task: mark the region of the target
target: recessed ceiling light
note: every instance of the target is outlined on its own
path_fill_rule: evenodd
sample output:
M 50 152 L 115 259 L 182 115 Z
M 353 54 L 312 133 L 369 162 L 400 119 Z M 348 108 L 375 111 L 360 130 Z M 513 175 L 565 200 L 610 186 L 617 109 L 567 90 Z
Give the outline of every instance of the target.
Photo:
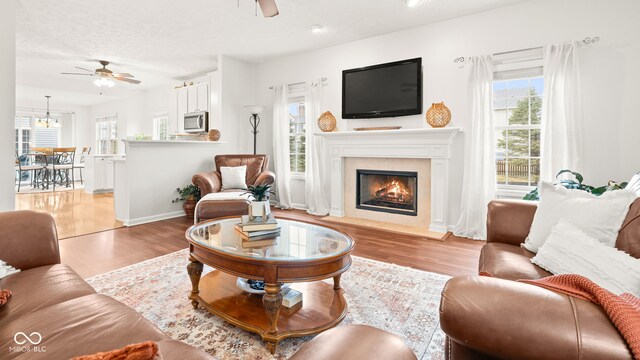
M 326 29 L 323 25 L 317 24 L 313 24 L 315 25 L 311 25 L 310 28 L 312 33 L 321 33 L 326 31 Z
M 421 0 L 405 0 L 406 5 L 409 7 L 415 7 L 421 3 Z

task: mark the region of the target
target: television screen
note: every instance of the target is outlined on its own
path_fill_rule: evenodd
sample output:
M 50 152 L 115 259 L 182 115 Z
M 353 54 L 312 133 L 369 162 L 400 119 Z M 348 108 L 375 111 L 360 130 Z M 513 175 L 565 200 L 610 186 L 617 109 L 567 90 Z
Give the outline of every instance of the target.
M 421 58 L 407 60 L 355 69 L 343 70 L 342 118 L 370 118 L 389 117 L 422 114 L 422 75 Z

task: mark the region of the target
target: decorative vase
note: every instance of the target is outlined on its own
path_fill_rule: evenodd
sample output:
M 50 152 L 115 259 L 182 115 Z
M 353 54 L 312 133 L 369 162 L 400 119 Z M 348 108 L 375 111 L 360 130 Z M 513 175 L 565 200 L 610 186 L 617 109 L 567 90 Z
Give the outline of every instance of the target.
M 219 140 L 221 135 L 220 131 L 216 129 L 210 129 L 208 133 L 208 137 L 209 141 L 214 141 L 214 142 Z
M 330 132 L 336 129 L 336 119 L 334 115 L 329 111 L 325 111 L 327 112 L 322 113 L 318 119 L 317 121 L 318 123 L 319 128 L 324 132 Z
M 451 118 L 451 113 L 449 109 L 445 105 L 443 101 L 439 103 L 432 103 L 432 106 L 428 110 L 426 114 L 426 120 L 428 124 L 434 128 L 438 128 L 445 127 L 450 122 Z
M 197 202 L 195 199 L 186 199 L 183 204 L 183 208 L 187 217 L 189 218 L 193 218 L 194 216 L 195 209 Z
M 262 219 L 271 213 L 270 208 L 269 201 L 267 200 L 265 201 L 252 201 L 249 205 L 249 215 L 254 218 L 257 217 L 261 217 Z

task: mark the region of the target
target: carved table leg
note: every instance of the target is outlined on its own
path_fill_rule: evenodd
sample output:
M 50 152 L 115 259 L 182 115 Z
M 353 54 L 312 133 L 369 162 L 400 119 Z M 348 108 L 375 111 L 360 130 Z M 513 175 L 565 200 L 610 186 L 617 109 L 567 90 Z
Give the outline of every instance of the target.
M 203 264 L 194 258 L 190 256 L 190 262 L 187 266 L 187 271 L 189 275 L 192 285 L 192 290 L 189 299 L 191 299 L 191 302 L 194 309 L 197 309 L 199 303 L 195 300 L 195 296 L 199 293 L 199 284 L 202 272 L 203 272 Z
M 334 290 L 338 290 L 341 289 L 341 283 L 340 285 L 341 278 L 341 274 L 333 277 L 334 283 Z
M 282 296 L 280 292 L 281 287 L 280 284 L 265 284 L 265 291 L 262 300 L 265 311 L 269 320 L 269 328 L 268 333 L 271 335 L 277 335 L 277 325 L 280 308 L 282 304 Z M 271 342 L 272 341 L 267 341 L 268 348 L 273 355 L 276 349 L 277 341 Z

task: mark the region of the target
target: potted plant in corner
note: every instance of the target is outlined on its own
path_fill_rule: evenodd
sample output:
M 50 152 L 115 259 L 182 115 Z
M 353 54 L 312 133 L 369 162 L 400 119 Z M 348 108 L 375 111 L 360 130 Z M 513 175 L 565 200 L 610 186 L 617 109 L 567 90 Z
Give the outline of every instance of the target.
M 253 185 L 248 187 L 247 193 L 251 195 L 253 199 L 249 206 L 249 214 L 251 218 L 260 217 L 264 218 L 270 213 L 269 198 L 269 194 L 274 194 L 271 190 L 271 185 Z
M 181 189 L 177 187 L 176 192 L 181 196 L 171 201 L 172 203 L 176 203 L 180 201 L 184 201 L 183 208 L 185 212 L 187 217 L 193 218 L 197 202 L 201 197 L 199 188 L 193 184 L 189 184 Z

